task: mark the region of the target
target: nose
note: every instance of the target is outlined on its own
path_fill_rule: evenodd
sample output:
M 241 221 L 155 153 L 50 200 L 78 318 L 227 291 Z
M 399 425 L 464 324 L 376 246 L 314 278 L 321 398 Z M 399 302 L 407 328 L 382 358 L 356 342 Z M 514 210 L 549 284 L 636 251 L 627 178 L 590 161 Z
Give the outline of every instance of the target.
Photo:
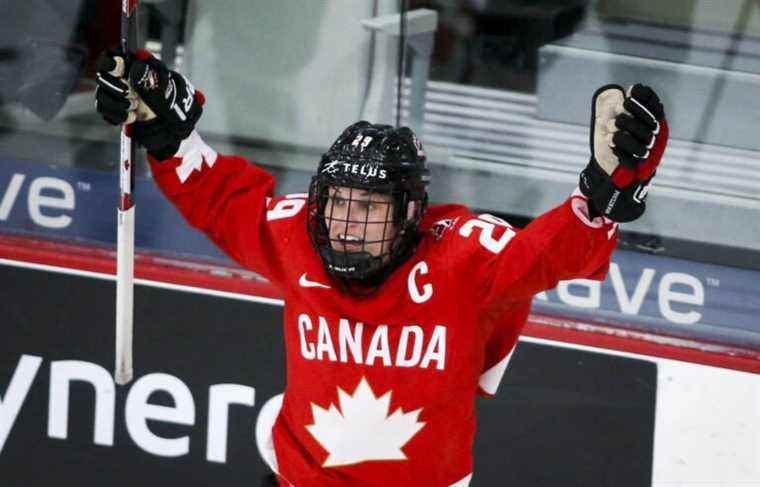
M 357 229 L 364 224 L 365 214 L 360 206 L 357 202 L 350 202 L 352 203 L 339 206 L 330 207 L 326 208 L 326 216 L 329 220 L 329 225 L 331 229 L 338 233 L 347 233 L 352 234 L 356 233 Z

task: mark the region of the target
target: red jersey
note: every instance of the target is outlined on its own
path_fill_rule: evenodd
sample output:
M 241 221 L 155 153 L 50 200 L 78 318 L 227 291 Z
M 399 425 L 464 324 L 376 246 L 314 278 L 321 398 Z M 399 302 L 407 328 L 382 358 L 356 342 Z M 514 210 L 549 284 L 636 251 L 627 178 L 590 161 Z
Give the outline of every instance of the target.
M 555 287 L 559 280 L 577 278 L 604 279 L 617 236 L 616 224 L 602 218 L 588 220 L 585 199 L 576 194 L 520 231 L 492 215 L 477 215 L 460 205 L 431 206 L 420 224 L 424 235 L 415 253 L 399 267 L 368 297 L 342 292 L 341 284 L 327 273 L 306 232 L 306 194 L 273 196 L 274 177 L 241 157 L 218 155 L 194 133 L 169 161 L 150 161 L 155 180 L 191 225 L 205 232 L 218 246 L 241 265 L 265 276 L 282 291 L 285 302 L 284 324 L 287 364 L 287 387 L 271 433 L 276 457 L 269 461 L 284 483 L 299 486 L 467 486 L 471 477 L 476 393 L 494 394 L 527 316 L 533 294 Z

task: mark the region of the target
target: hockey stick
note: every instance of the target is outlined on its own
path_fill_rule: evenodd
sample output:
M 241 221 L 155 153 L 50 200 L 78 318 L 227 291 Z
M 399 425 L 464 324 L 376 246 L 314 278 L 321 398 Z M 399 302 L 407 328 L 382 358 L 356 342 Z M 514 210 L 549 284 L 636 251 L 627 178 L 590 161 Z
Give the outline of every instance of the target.
M 115 382 L 120 385 L 128 384 L 133 379 L 133 299 L 134 277 L 134 200 L 133 196 L 135 167 L 135 148 L 130 137 L 131 127 L 125 124 L 121 130 L 120 149 L 120 197 L 117 212 L 117 260 L 116 305 Z M 121 47 L 125 53 L 134 52 L 137 46 L 136 10 L 139 0 L 122 0 L 121 25 Z
M 406 63 L 407 20 L 407 13 L 409 9 L 409 0 L 399 0 L 399 6 L 400 24 L 397 66 L 398 72 L 397 71 L 396 110 L 396 118 L 395 123 L 396 127 L 401 127 L 401 122 L 402 98 L 403 80 L 405 75 Z

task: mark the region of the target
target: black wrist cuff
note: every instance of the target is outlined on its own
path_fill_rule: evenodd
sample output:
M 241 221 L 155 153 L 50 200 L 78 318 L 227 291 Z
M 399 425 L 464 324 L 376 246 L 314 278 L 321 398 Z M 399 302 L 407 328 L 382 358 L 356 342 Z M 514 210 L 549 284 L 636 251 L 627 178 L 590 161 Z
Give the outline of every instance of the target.
M 168 125 L 159 119 L 154 119 L 147 122 L 135 122 L 132 126 L 132 136 L 140 145 L 147 149 L 148 153 L 157 159 L 162 160 L 168 159 L 176 153 L 182 140 L 181 136 L 171 131 Z
M 178 151 L 179 147 L 179 143 L 175 144 L 177 145 L 167 146 L 161 149 L 149 150 L 147 151 L 150 155 L 159 161 L 163 161 L 168 159 L 172 157 Z
M 598 216 L 602 215 L 616 222 L 627 222 L 635 220 L 643 214 L 646 208 L 644 196 L 636 197 L 637 193 L 641 193 L 641 188 L 645 188 L 649 181 L 635 183 L 625 188 L 618 188 L 612 181 L 611 177 L 604 172 L 593 158 L 581 173 L 579 183 L 580 190 L 589 200 L 589 207 L 590 215 Z

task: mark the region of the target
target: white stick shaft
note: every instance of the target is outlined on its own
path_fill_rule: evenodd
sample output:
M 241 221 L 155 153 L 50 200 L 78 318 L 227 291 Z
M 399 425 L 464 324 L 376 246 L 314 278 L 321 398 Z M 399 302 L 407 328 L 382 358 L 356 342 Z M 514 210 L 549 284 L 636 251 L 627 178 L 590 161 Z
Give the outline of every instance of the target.
M 117 234 L 117 268 L 116 311 L 116 337 L 115 382 L 120 385 L 128 384 L 133 379 L 133 293 L 134 271 L 134 215 L 135 207 L 133 206 L 125 211 L 117 210 L 118 229 Z

